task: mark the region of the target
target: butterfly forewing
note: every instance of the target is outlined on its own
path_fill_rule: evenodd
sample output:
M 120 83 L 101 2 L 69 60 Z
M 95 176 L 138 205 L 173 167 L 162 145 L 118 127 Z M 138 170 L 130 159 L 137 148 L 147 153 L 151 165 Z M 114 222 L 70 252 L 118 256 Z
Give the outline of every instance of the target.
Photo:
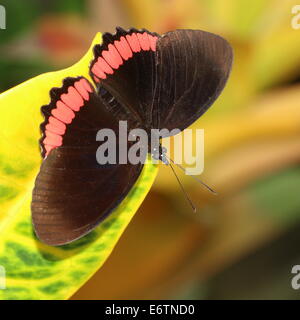
M 177 30 L 172 32 L 167 33 L 157 41 L 157 48 L 156 63 L 157 67 L 155 93 L 154 92 L 153 126 L 159 128 L 165 128 L 171 130 L 175 128 L 185 129 L 195 121 L 209 108 L 219 95 L 224 87 L 230 73 L 232 62 L 232 50 L 230 45 L 221 37 L 208 32 L 197 30 Z
M 133 186 L 141 171 L 143 164 L 113 164 L 101 165 L 97 162 L 96 153 L 100 143 L 96 139 L 97 130 L 108 128 L 118 133 L 118 119 L 112 116 L 104 106 L 101 98 L 94 92 L 92 87 L 83 77 L 78 78 L 69 78 L 64 81 L 62 88 L 53 89 L 51 93 L 52 98 L 50 104 L 42 108 L 45 119 L 41 126 L 43 135 L 40 141 L 42 153 L 44 157 L 40 170 L 35 182 L 31 206 L 33 223 L 36 233 L 40 240 L 50 245 L 61 245 L 73 241 L 89 232 L 109 214 L 124 198 Z M 76 83 L 85 81 L 83 88 L 79 88 Z M 75 93 L 69 88 L 78 88 Z M 81 94 L 80 98 L 77 93 Z

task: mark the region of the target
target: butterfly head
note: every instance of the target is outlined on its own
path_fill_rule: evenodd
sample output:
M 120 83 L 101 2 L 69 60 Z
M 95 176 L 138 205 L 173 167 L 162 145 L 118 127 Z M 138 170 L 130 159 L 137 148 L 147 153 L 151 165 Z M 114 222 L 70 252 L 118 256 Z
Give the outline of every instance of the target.
M 168 150 L 164 147 L 160 145 L 158 146 L 160 147 L 154 147 L 151 151 L 151 155 L 154 160 L 161 160 L 164 164 L 168 165 L 169 163 L 169 162 L 166 155 L 167 151 Z

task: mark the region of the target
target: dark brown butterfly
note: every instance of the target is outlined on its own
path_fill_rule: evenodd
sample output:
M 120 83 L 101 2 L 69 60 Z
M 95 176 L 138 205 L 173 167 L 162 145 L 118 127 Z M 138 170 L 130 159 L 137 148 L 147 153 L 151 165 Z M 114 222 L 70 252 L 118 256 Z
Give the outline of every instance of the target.
M 89 232 L 115 209 L 126 196 L 141 173 L 143 164 L 121 164 L 99 165 L 95 156 L 99 143 L 95 138 L 99 128 L 110 128 L 117 133 L 119 120 L 127 120 L 129 129 L 142 128 L 148 132 L 153 128 L 170 130 L 174 128 L 185 129 L 202 115 L 216 99 L 224 87 L 230 72 L 232 63 L 232 48 L 223 38 L 214 34 L 198 30 L 177 30 L 161 35 L 144 30 L 131 29 L 127 31 L 117 27 L 116 34 L 103 34 L 103 44 L 94 46 L 94 58 L 90 66 L 90 74 L 94 84 L 82 77 L 64 79 L 62 88 L 53 88 L 50 92 L 51 102 L 41 109 L 45 119 L 41 126 L 42 136 L 40 143 L 43 161 L 36 179 L 31 206 L 34 229 L 40 240 L 50 245 L 62 245 L 76 240 Z

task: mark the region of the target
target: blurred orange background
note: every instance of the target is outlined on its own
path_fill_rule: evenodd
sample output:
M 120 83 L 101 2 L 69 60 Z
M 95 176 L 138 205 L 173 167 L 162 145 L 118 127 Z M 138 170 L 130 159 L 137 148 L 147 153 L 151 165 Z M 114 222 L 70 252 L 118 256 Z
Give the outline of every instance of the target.
M 201 29 L 219 34 L 229 41 L 234 49 L 234 59 L 233 70 L 225 90 L 212 108 L 194 124 L 193 128 L 205 128 L 205 171 L 200 177 L 219 192 L 217 197 L 213 195 L 182 173 L 181 179 L 199 211 L 194 213 L 186 202 L 170 169 L 162 165 L 154 186 L 104 266 L 74 295 L 72 299 L 260 299 L 299 299 L 299 293 L 290 287 L 292 265 L 300 264 L 300 253 L 297 248 L 300 241 L 300 58 L 300 29 L 292 28 L 293 8 L 298 1 L 258 0 L 114 0 L 29 0 L 25 2 L 7 0 L 2 2 L 7 9 L 7 21 L 14 21 L 0 41 L 0 90 L 3 91 L 23 81 L 41 73 L 66 67 L 77 61 L 87 50 L 96 32 L 114 31 L 115 26 L 144 28 L 161 33 L 178 28 Z

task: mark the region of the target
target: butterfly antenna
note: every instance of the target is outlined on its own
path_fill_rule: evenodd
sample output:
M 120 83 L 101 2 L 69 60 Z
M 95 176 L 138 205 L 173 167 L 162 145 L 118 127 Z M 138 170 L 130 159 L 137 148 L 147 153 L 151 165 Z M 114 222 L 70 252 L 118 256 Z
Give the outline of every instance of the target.
M 190 175 L 193 179 L 199 183 L 212 193 L 215 195 L 219 194 L 205 183 L 198 178 L 193 175 Z M 179 164 L 175 163 L 172 159 L 166 156 L 170 162 L 171 162 L 181 169 L 186 175 L 186 169 Z
M 168 164 L 172 170 L 182 190 L 184 194 L 187 201 L 188 201 L 192 208 L 194 212 L 196 212 L 196 208 L 195 206 L 189 197 L 187 193 L 179 179 L 171 163 L 169 162 Z

